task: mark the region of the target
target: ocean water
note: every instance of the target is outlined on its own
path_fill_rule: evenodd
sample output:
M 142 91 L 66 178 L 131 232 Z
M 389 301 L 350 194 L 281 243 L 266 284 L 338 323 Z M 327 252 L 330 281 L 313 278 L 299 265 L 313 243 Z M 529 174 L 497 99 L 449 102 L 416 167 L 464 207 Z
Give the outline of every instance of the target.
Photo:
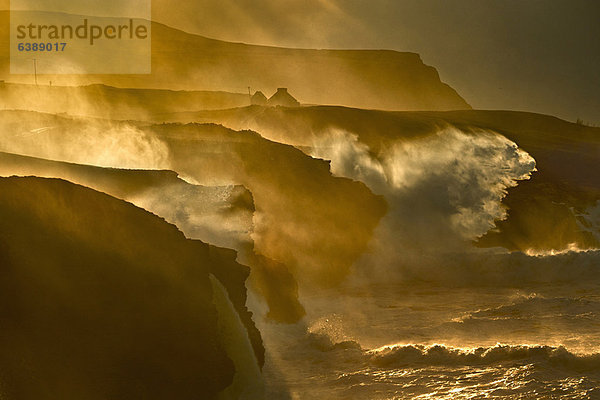
M 301 324 L 286 326 L 262 320 L 259 324 L 267 349 L 267 363 L 264 370 L 268 399 L 588 399 L 600 398 L 600 293 L 595 285 L 544 285 L 514 289 L 476 288 L 450 288 L 421 284 L 388 283 L 324 290 L 302 296 L 311 312 Z

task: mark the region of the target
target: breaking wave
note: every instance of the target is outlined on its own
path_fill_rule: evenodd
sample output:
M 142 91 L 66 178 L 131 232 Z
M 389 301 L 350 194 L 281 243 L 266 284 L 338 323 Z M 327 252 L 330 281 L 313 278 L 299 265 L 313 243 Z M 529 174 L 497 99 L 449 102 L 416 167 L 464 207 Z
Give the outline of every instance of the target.
M 411 344 L 387 346 L 366 352 L 369 362 L 375 366 L 387 368 L 391 367 L 414 366 L 418 364 L 452 366 L 477 366 L 517 362 L 530 363 L 545 363 L 557 368 L 580 371 L 589 370 L 597 370 L 600 366 L 600 354 L 576 354 L 572 353 L 562 346 L 556 347 L 547 346 L 509 345 L 499 344 L 489 347 L 467 348 L 455 348 L 437 344 L 428 346 Z
M 452 126 L 448 126 L 427 136 L 415 138 L 396 138 L 379 154 L 373 154 L 370 149 L 356 134 L 338 130 L 316 139 L 310 151 L 311 155 L 330 160 L 332 173 L 364 182 L 372 191 L 385 197 L 389 205 L 389 211 L 382 221 L 371 244 L 371 252 L 363 256 L 355 265 L 359 275 L 354 280 L 388 278 L 399 273 L 401 278 L 469 285 L 505 284 L 510 285 L 556 281 L 581 282 L 600 279 L 600 272 L 597 267 L 599 251 L 583 251 L 564 242 L 564 248 L 546 252 L 511 252 L 500 248 L 484 249 L 474 248 L 472 242 L 494 228 L 497 222 L 507 218 L 507 209 L 502 202 L 509 189 L 518 185 L 519 181 L 528 180 L 536 170 L 536 162 L 530 155 L 504 136 L 493 131 L 476 129 L 465 131 Z M 582 229 L 599 233 L 598 205 L 586 210 L 579 218 Z
M 518 181 L 528 179 L 535 170 L 535 160 L 514 143 L 498 133 L 481 130 L 467 133 L 453 127 L 448 127 L 429 136 L 410 140 L 398 140 L 383 154 L 373 155 L 367 146 L 359 141 L 357 135 L 335 130 L 329 136 L 316 140 L 311 155 L 331 160 L 331 169 L 334 174 L 362 181 L 376 193 L 385 195 L 391 209 L 387 217 L 388 227 L 397 239 L 400 233 L 402 240 L 397 242 L 430 247 L 434 244 L 447 244 L 476 238 L 494 227 L 494 221 L 504 219 L 507 211 L 501 204 L 508 188 L 516 186 Z

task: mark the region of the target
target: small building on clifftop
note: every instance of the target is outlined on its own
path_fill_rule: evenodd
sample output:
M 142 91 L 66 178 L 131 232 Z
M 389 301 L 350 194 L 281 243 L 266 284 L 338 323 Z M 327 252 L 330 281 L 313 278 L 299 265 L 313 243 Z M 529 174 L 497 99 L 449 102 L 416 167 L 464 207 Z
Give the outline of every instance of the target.
M 287 88 L 278 88 L 276 93 L 272 97 L 268 99 L 267 104 L 270 106 L 299 107 L 300 103 L 289 93 Z
M 260 91 L 257 91 L 251 98 L 251 104 L 254 105 L 260 105 L 262 106 L 267 105 L 268 100 L 266 96 Z

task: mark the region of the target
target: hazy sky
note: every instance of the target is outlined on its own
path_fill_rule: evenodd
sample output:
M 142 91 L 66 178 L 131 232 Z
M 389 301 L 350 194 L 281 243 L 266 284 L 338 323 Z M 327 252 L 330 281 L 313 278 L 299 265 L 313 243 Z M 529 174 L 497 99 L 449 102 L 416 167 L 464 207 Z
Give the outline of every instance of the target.
M 572 120 L 579 118 L 600 126 L 600 0 L 178 0 L 152 0 L 152 13 L 155 20 L 190 32 L 220 39 L 250 43 L 309 48 L 381 48 L 420 53 L 424 62 L 437 68 L 443 80 L 455 88 L 475 108 L 527 110 L 551 114 Z M 55 0 L 20 0 L 18 1 L 51 2 Z M 6 4 L 7 0 L 0 0 L 0 5 Z M 102 0 L 84 0 L 89 3 Z
M 154 19 L 191 32 L 221 39 L 251 43 L 314 48 L 383 48 L 420 53 L 424 61 L 438 69 L 443 80 L 453 86 L 476 108 L 531 110 L 551 114 L 573 120 L 579 118 L 600 125 L 600 0 L 198 0 L 177 2 L 177 8 L 169 0 L 153 0 Z

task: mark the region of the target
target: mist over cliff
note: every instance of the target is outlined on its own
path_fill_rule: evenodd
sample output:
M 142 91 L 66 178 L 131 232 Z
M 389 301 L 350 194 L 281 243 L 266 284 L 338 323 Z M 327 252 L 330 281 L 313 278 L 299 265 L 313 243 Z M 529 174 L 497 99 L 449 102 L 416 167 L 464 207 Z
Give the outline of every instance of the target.
M 8 75 L 7 24 L 0 25 L 0 80 L 0 134 L 0 398 L 10 400 L 69 398 L 259 400 L 437 398 L 593 398 L 599 390 L 600 251 L 600 129 L 548 116 L 523 112 L 474 110 L 415 53 L 380 50 L 328 50 L 282 48 L 225 42 L 194 35 L 152 22 L 152 75 L 35 75 Z

